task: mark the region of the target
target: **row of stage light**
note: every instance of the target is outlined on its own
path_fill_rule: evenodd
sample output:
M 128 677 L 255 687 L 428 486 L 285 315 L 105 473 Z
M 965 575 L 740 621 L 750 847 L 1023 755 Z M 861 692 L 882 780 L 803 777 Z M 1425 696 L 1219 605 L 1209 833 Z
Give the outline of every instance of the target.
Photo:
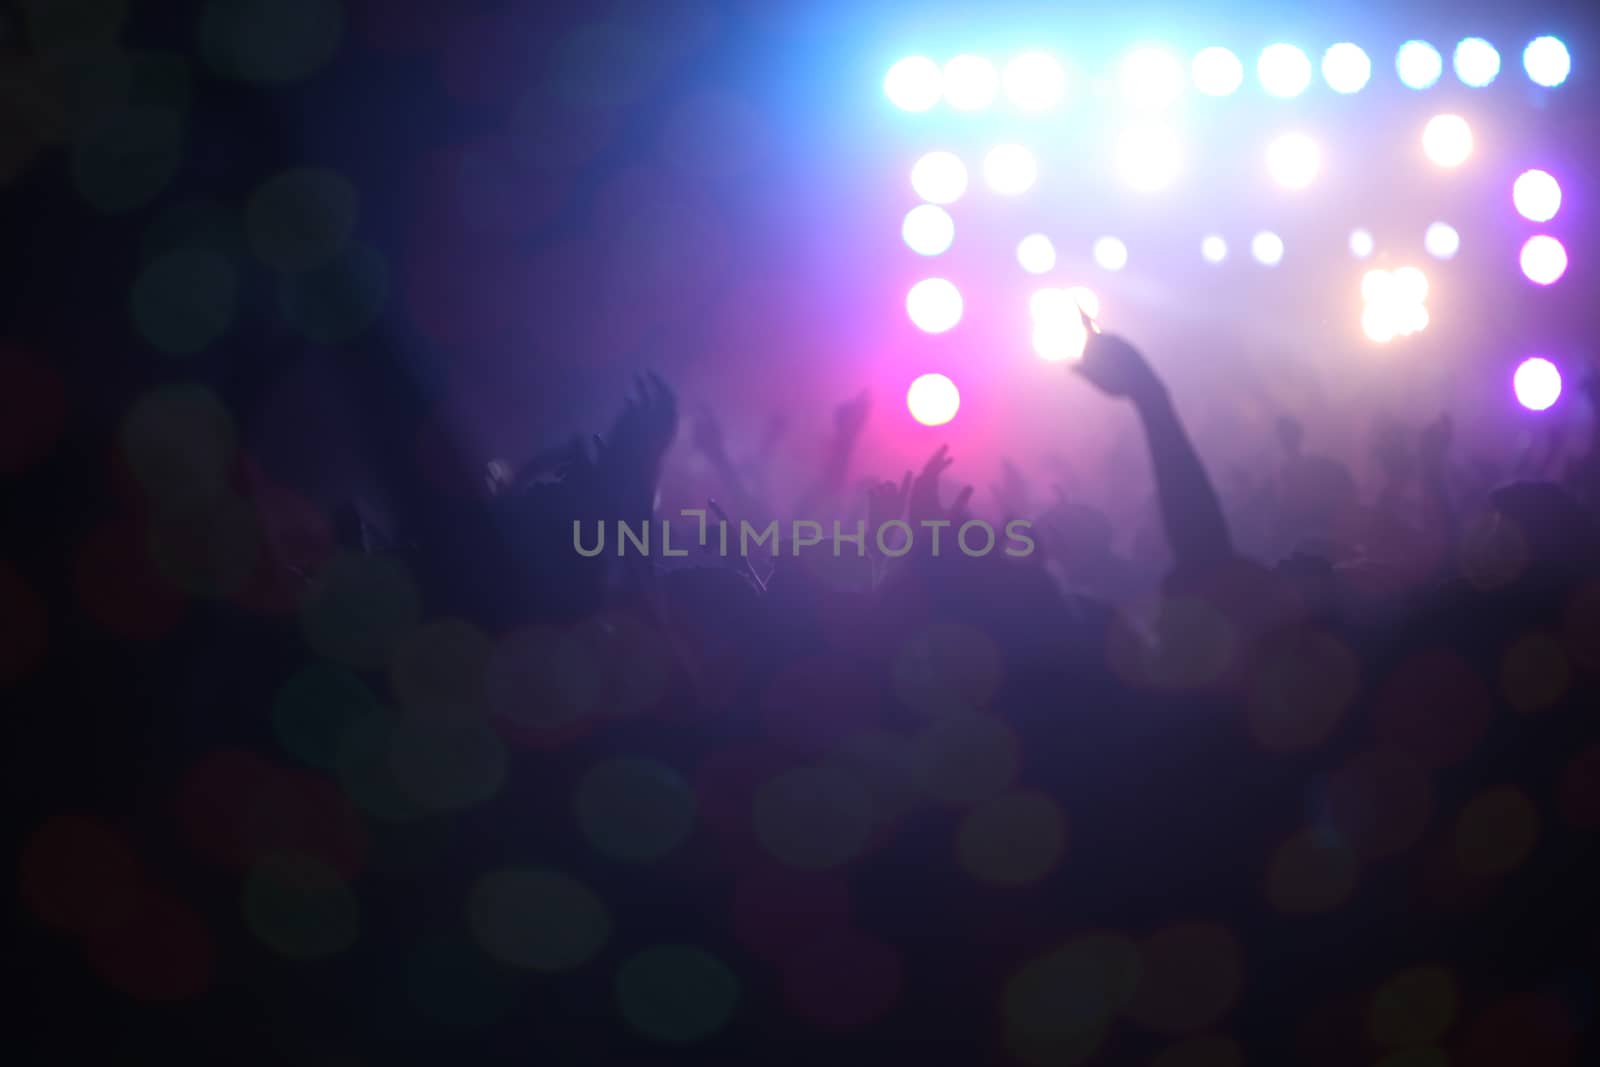
M 923 55 L 905 57 L 891 66 L 883 85 L 890 102 L 906 112 L 929 112 L 942 102 L 958 112 L 978 112 L 998 103 L 1002 93 L 1017 110 L 1034 113 L 1050 112 L 1069 97 L 1068 68 L 1052 53 L 1039 50 L 1022 52 L 999 69 L 988 57 L 962 53 L 943 64 Z M 1235 53 L 1219 46 L 1203 49 L 1186 65 L 1178 53 L 1165 45 L 1146 45 L 1129 50 L 1117 67 L 1117 83 L 1125 100 L 1137 106 L 1162 107 L 1178 99 L 1190 83 L 1201 95 L 1229 97 L 1245 84 L 1245 65 Z M 1281 42 L 1265 48 L 1256 60 L 1255 73 L 1260 87 L 1271 97 L 1290 98 L 1309 90 L 1314 79 L 1313 60 L 1299 47 Z M 1337 94 L 1351 94 L 1363 90 L 1373 78 L 1373 62 L 1367 52 L 1351 42 L 1332 45 L 1323 53 L 1319 67 L 1324 81 Z M 1559 37 L 1541 36 L 1523 48 L 1522 66 L 1532 84 L 1551 89 L 1565 82 L 1571 71 L 1571 55 Z M 1489 41 L 1475 37 L 1462 40 L 1453 50 L 1451 64 L 1455 75 L 1466 87 L 1485 88 L 1501 75 L 1502 55 Z M 1411 39 L 1396 50 L 1394 68 L 1401 84 L 1416 91 L 1431 88 L 1444 76 L 1444 57 L 1431 43 Z

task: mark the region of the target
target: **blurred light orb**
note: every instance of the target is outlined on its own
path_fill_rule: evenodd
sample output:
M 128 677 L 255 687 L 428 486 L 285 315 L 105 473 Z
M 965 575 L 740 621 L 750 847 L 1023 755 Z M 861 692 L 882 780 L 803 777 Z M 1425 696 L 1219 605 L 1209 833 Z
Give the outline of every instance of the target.
M 1132 188 L 1146 192 L 1158 191 L 1172 184 L 1181 168 L 1181 150 L 1177 137 L 1167 130 L 1156 128 L 1139 128 L 1124 133 L 1118 143 L 1116 151 L 1117 168 L 1124 181 Z
M 1445 222 L 1435 222 L 1429 225 L 1424 235 L 1424 247 L 1428 254 L 1440 260 L 1449 260 L 1458 253 L 1460 246 L 1460 236 L 1455 228 Z
M 1520 256 L 1521 269 L 1528 279 L 1539 285 L 1551 285 L 1562 277 L 1568 266 L 1567 254 L 1561 242 L 1552 236 L 1539 235 L 1529 239 L 1523 246 Z
M 1571 57 L 1566 45 L 1558 38 L 1551 36 L 1542 36 L 1529 43 L 1523 54 L 1524 67 L 1532 82 L 1545 87 L 1557 87 L 1566 80 L 1571 71 Z
M 944 278 L 929 278 L 918 282 L 909 290 L 906 300 L 907 313 L 913 324 L 926 333 L 935 334 L 947 332 L 960 322 L 963 312 L 963 301 L 960 293 L 954 284 Z
M 1120 84 L 1124 98 L 1135 107 L 1154 110 L 1167 107 L 1177 100 L 1184 88 L 1185 75 L 1182 63 L 1175 54 L 1162 46 L 1143 46 L 1130 51 L 1124 58 L 1120 68 Z
M 1499 52 L 1486 40 L 1474 37 L 1462 40 L 1455 48 L 1452 61 L 1455 73 L 1463 84 L 1475 88 L 1486 87 L 1494 81 L 1501 69 L 1501 58 Z
M 1364 308 L 1361 318 L 1361 328 L 1368 338 L 1377 343 L 1386 343 L 1393 340 L 1399 332 L 1395 309 L 1392 305 L 1377 303 L 1368 305 Z
M 1054 318 L 1036 323 L 1032 335 L 1032 345 L 1037 355 L 1048 362 L 1073 361 L 1081 359 L 1087 340 L 1088 332 L 1081 319 L 1075 315 L 1068 317 Z
M 1473 149 L 1473 136 L 1469 124 L 1461 116 L 1453 114 L 1442 114 L 1434 117 L 1426 124 L 1422 136 L 1423 150 L 1428 159 L 1441 167 L 1454 168 L 1466 161 Z
M 1340 94 L 1350 94 L 1358 92 L 1369 83 L 1372 71 L 1371 60 L 1365 51 L 1353 43 L 1345 42 L 1333 45 L 1324 54 L 1321 65 L 1323 77 L 1331 89 Z
M 1412 40 L 1404 43 L 1397 52 L 1396 69 L 1401 82 L 1407 87 L 1416 90 L 1424 90 L 1433 86 L 1442 75 L 1443 67 L 1441 54 L 1429 43 L 1418 40 Z
M 1309 86 L 1312 76 L 1312 67 L 1309 59 L 1301 49 L 1287 43 L 1277 43 L 1265 48 L 1257 62 L 1257 74 L 1264 90 L 1271 96 L 1285 98 L 1297 96 Z
M 964 53 L 948 61 L 943 70 L 943 92 L 948 103 L 959 111 L 976 111 L 987 107 L 994 102 L 999 90 L 999 76 L 991 62 L 986 58 Z
M 910 413 L 917 422 L 927 426 L 937 426 L 947 424 L 955 417 L 960 405 L 959 393 L 953 381 L 943 374 L 931 373 L 919 376 L 912 382 L 907 394 L 907 406 Z
M 1269 231 L 1262 231 L 1254 236 L 1251 243 L 1252 256 L 1262 265 L 1271 267 L 1279 264 L 1284 256 L 1285 248 L 1283 240 L 1276 234 Z
M 1390 298 L 1393 290 L 1393 278 L 1389 271 L 1382 269 L 1368 270 L 1363 276 L 1360 289 L 1363 301 L 1368 304 L 1378 304 L 1387 302 Z
M 933 204 L 923 204 L 911 209 L 905 216 L 902 227 L 902 235 L 906 245 L 919 254 L 926 256 L 937 256 L 950 248 L 954 237 L 954 223 L 950 215 L 942 208 Z
M 1561 189 L 1555 178 L 1544 170 L 1532 169 L 1520 175 L 1513 183 L 1513 203 L 1520 215 L 1532 222 L 1547 222 L 1556 216 L 1561 204 Z
M 1062 101 L 1066 91 L 1066 76 L 1062 65 L 1049 52 L 1031 51 L 1016 56 L 1005 67 L 1002 78 L 1006 95 L 1017 108 L 1030 112 L 1049 111 Z
M 1100 301 L 1097 295 L 1087 287 L 1079 286 L 1068 287 L 1065 291 L 1073 306 L 1071 317 L 1078 319 L 1076 308 L 1080 308 L 1092 319 L 1098 319 L 1100 315 Z
M 1375 242 L 1372 234 L 1364 229 L 1356 229 L 1351 232 L 1348 243 L 1351 254 L 1358 259 L 1365 259 L 1371 256 L 1375 249 Z
M 1201 255 L 1208 263 L 1219 264 L 1226 260 L 1227 248 L 1225 240 L 1217 235 L 1208 235 L 1201 241 Z
M 1232 51 L 1221 47 L 1208 47 L 1197 54 L 1192 65 L 1192 76 L 1197 89 L 1203 94 L 1216 97 L 1229 96 L 1242 85 L 1244 74 L 1242 63 Z
M 1053 269 L 1057 258 L 1056 252 L 1051 241 L 1045 235 L 1036 233 L 1026 236 L 1017 244 L 1016 255 L 1020 266 L 1030 274 L 1044 274 Z
M 1037 323 L 1044 323 L 1072 317 L 1075 313 L 1072 299 L 1065 289 L 1055 287 L 1038 289 L 1029 296 L 1029 310 L 1031 318 Z
M 1420 303 L 1410 308 L 1410 319 L 1405 332 L 1418 332 L 1427 328 L 1431 320 L 1430 315 L 1426 307 Z
M 922 156 L 913 167 L 911 173 L 911 186 L 920 198 L 932 204 L 945 205 L 957 201 L 965 194 L 968 183 L 967 169 L 958 156 L 948 151 L 933 151 Z
M 1125 244 L 1118 238 L 1108 236 L 1098 239 L 1094 244 L 1092 253 L 1096 263 L 1104 270 L 1115 272 L 1124 268 L 1128 260 L 1128 251 Z
M 884 93 L 896 107 L 908 112 L 926 112 L 936 105 L 943 91 L 941 70 L 935 61 L 925 56 L 910 56 L 900 60 L 891 67 L 884 80 Z
M 1314 180 L 1320 168 L 1320 149 L 1310 137 L 1302 133 L 1291 133 L 1278 138 L 1270 144 L 1267 153 L 1267 165 L 1269 173 L 1277 184 L 1290 189 L 1303 189 Z
M 1391 277 L 1391 296 L 1397 301 L 1407 304 L 1420 305 L 1426 300 L 1429 290 L 1429 286 L 1426 276 L 1419 268 L 1412 266 L 1405 266 L 1394 271 Z
M 1037 166 L 1033 153 L 1023 146 L 1015 144 L 1003 144 L 992 149 L 985 158 L 983 165 L 985 180 L 994 192 L 1009 196 L 1021 194 L 1033 186 L 1037 179 Z
M 1530 411 L 1545 411 L 1554 405 L 1560 397 L 1562 386 L 1561 376 L 1557 367 L 1547 359 L 1535 356 L 1525 360 L 1517 367 L 1513 377 L 1513 389 L 1518 402 Z

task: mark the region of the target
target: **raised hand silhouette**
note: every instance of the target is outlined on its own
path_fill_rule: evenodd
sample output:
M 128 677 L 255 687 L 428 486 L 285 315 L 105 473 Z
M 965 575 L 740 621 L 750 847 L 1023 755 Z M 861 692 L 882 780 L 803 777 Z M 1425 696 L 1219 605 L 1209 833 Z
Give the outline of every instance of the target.
M 1080 314 L 1087 336 L 1082 359 L 1074 365 L 1076 372 L 1108 396 L 1130 398 L 1137 402 L 1159 396 L 1164 393 L 1164 387 L 1144 358 L 1133 345 L 1118 335 L 1102 333 L 1087 313 L 1080 308 Z

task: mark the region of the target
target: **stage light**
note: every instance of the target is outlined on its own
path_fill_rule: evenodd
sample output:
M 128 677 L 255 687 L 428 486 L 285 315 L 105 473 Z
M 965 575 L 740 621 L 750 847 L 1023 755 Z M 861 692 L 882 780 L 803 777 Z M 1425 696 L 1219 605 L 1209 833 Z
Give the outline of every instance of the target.
M 1356 229 L 1350 235 L 1348 244 L 1351 254 L 1359 259 L 1365 259 L 1371 256 L 1375 249 L 1375 242 L 1371 233 L 1363 229 Z
M 1033 274 L 1044 274 L 1053 269 L 1056 262 L 1056 252 L 1050 240 L 1042 234 L 1034 234 L 1024 237 L 1018 244 L 1016 253 L 1019 264 L 1027 272 Z
M 965 54 L 954 58 L 945 65 L 943 72 L 943 89 L 945 97 L 952 107 L 962 111 L 974 111 L 983 109 L 993 103 L 999 89 L 999 77 L 990 61 L 980 56 Z
M 1209 47 L 1197 54 L 1192 65 L 1192 75 L 1197 89 L 1203 94 L 1218 97 L 1230 95 L 1236 91 L 1242 83 L 1244 74 L 1241 61 L 1228 49 L 1220 47 Z
M 1297 96 L 1309 86 L 1312 75 L 1312 67 L 1305 53 L 1293 45 L 1280 43 L 1266 47 L 1259 58 L 1257 66 L 1258 77 L 1264 90 L 1271 96 L 1286 98 Z
M 1100 315 L 1100 302 L 1098 297 L 1092 290 L 1082 286 L 1072 286 L 1065 290 L 1067 296 L 1075 307 L 1081 308 L 1092 319 L 1098 319 Z M 1076 317 L 1075 309 L 1071 316 Z
M 1159 109 L 1169 106 L 1181 95 L 1185 79 L 1182 64 L 1174 54 L 1164 48 L 1156 46 L 1144 46 L 1129 52 L 1121 64 L 1121 89 L 1126 100 L 1135 107 L 1146 109 Z
M 1417 40 L 1411 40 L 1402 45 L 1397 54 L 1396 69 L 1402 83 L 1410 89 L 1423 90 L 1435 85 L 1442 73 L 1442 59 L 1438 51 L 1430 44 Z
M 1088 335 L 1081 319 L 1075 315 L 1036 324 L 1032 334 L 1032 345 L 1037 355 L 1048 362 L 1075 361 L 1081 359 Z
M 1102 237 L 1093 245 L 1093 257 L 1098 265 L 1103 269 L 1114 272 L 1123 269 L 1128 259 L 1128 252 L 1124 242 L 1114 237 Z
M 894 105 L 907 112 L 926 112 L 936 105 L 942 92 L 942 78 L 940 68 L 936 62 L 926 56 L 912 56 L 901 59 L 891 67 L 884 80 L 884 91 Z
M 1066 86 L 1065 73 L 1060 63 L 1050 54 L 1042 52 L 1028 52 L 1017 56 L 1007 64 L 1002 77 L 1006 94 L 1013 104 L 1021 110 L 1032 112 L 1046 111 L 1056 106 L 1064 97 Z
M 1308 186 L 1314 179 L 1320 167 L 1320 150 L 1311 138 L 1301 133 L 1291 133 L 1278 138 L 1270 144 L 1267 153 L 1267 165 L 1269 173 L 1278 184 L 1291 189 L 1299 189 Z
M 1031 188 L 1037 179 L 1037 166 L 1033 154 L 1024 146 L 1013 144 L 999 145 L 990 151 L 984 160 L 983 168 L 986 181 L 993 191 L 1002 195 L 1017 195 Z
M 1222 237 L 1215 235 L 1209 235 L 1202 240 L 1201 247 L 1201 255 L 1208 263 L 1219 264 L 1225 260 L 1227 253 L 1227 246 L 1225 241 Z
M 1401 333 L 1408 336 L 1426 329 L 1430 322 L 1430 316 L 1424 304 L 1418 303 L 1407 307 L 1401 316 Z
M 1394 307 L 1382 304 L 1369 304 L 1364 308 L 1361 318 L 1361 327 L 1368 338 L 1378 343 L 1386 343 L 1393 340 L 1399 333 Z
M 1555 87 L 1563 83 L 1568 77 L 1571 67 L 1571 58 L 1565 43 L 1552 36 L 1542 36 L 1529 43 L 1523 54 L 1524 67 L 1531 80 L 1540 86 Z
M 1282 260 L 1285 250 L 1284 241 L 1277 235 L 1269 231 L 1264 231 L 1255 235 L 1252 240 L 1251 247 L 1253 257 L 1261 264 L 1269 267 L 1278 265 Z
M 902 234 L 905 243 L 914 251 L 925 256 L 940 255 L 952 245 L 954 234 L 954 224 L 950 215 L 942 208 L 932 204 L 923 204 L 911 209 L 903 219 Z
M 1389 271 L 1382 269 L 1372 269 L 1363 274 L 1360 290 L 1364 304 L 1373 305 L 1390 303 L 1393 289 L 1393 276 Z
M 1460 165 L 1470 156 L 1473 146 L 1473 138 L 1470 126 L 1460 115 L 1443 114 L 1434 117 L 1426 124 L 1422 136 L 1422 144 L 1425 155 L 1433 162 L 1441 167 L 1452 168 Z
M 1333 45 L 1326 52 L 1322 60 L 1322 74 L 1331 89 L 1340 94 L 1351 94 L 1359 91 L 1366 86 L 1371 76 L 1371 60 L 1359 46 L 1346 42 Z
M 1398 302 L 1411 305 L 1420 305 L 1426 300 L 1429 290 L 1428 282 L 1425 274 L 1420 269 L 1413 266 L 1406 266 L 1395 270 L 1391 276 L 1390 293 L 1393 299 Z
M 1029 300 L 1029 310 L 1031 318 L 1037 323 L 1046 323 L 1076 315 L 1072 298 L 1066 290 L 1058 287 L 1041 288 L 1031 294 Z
M 955 417 L 960 405 L 959 393 L 953 381 L 943 374 L 931 373 L 919 376 L 912 382 L 907 394 L 907 407 L 913 418 L 925 426 L 937 426 L 947 424 Z
M 1545 411 L 1554 405 L 1560 396 L 1562 388 L 1561 376 L 1557 367 L 1550 361 L 1542 357 L 1530 357 L 1519 365 L 1513 376 L 1513 389 L 1519 403 L 1530 411 Z
M 1558 213 L 1561 203 L 1561 189 L 1555 178 L 1545 171 L 1535 169 L 1524 172 L 1513 183 L 1513 199 L 1516 209 L 1524 218 L 1536 222 L 1550 221 Z
M 913 324 L 926 333 L 935 334 L 946 332 L 959 323 L 963 312 L 963 302 L 959 290 L 948 280 L 941 278 L 929 278 L 916 283 L 908 293 L 906 301 L 907 313 Z
M 920 198 L 934 204 L 949 204 L 959 200 L 966 191 L 968 178 L 965 166 L 957 156 L 948 151 L 934 151 L 922 156 L 913 167 L 911 173 L 911 186 Z
M 1163 129 L 1146 128 L 1127 131 L 1119 140 L 1116 151 L 1117 167 L 1124 181 L 1134 189 L 1149 192 L 1164 188 L 1174 181 L 1181 167 L 1181 150 L 1175 136 L 1169 131 Z
M 1521 268 L 1528 279 L 1540 285 L 1551 285 L 1562 277 L 1568 267 L 1568 258 L 1562 243 L 1555 238 L 1545 234 L 1530 238 L 1524 245 L 1520 255 Z
M 1449 260 L 1458 253 L 1460 245 L 1460 236 L 1454 227 L 1442 222 L 1435 222 L 1429 225 L 1424 235 L 1424 246 L 1427 253 L 1440 260 Z
M 1492 44 L 1481 38 L 1467 38 L 1458 43 L 1453 55 L 1453 66 L 1456 74 L 1462 83 L 1470 87 L 1481 88 L 1490 85 L 1498 75 L 1501 67 L 1501 57 Z

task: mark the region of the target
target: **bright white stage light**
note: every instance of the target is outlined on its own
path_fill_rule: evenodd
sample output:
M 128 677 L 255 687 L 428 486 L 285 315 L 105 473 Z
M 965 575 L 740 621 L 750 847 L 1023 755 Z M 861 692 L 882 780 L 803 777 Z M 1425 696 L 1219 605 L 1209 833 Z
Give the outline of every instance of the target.
M 1442 114 L 1431 119 L 1425 127 L 1422 136 L 1422 144 L 1425 155 L 1434 163 L 1445 168 L 1456 168 L 1472 154 L 1473 138 L 1470 126 L 1462 116 L 1451 114 Z
M 1174 181 L 1181 167 L 1181 150 L 1176 137 L 1168 130 L 1156 128 L 1141 128 L 1126 132 L 1119 141 L 1116 150 L 1117 168 L 1124 181 L 1136 190 L 1149 192 L 1167 187 Z
M 1058 287 L 1041 288 L 1031 294 L 1029 300 L 1029 313 L 1035 323 L 1051 322 L 1075 314 L 1072 298 L 1065 289 Z
M 1526 219 L 1536 222 L 1547 222 L 1558 213 L 1561 203 L 1561 189 L 1555 178 L 1545 171 L 1535 169 L 1524 172 L 1513 183 L 1513 202 L 1518 212 Z
M 1468 87 L 1481 88 L 1490 85 L 1498 75 L 1501 67 L 1501 56 L 1491 43 L 1481 38 L 1467 38 L 1458 43 L 1453 55 L 1453 66 L 1458 79 Z
M 1371 233 L 1363 229 L 1356 229 L 1350 233 L 1348 244 L 1351 254 L 1358 259 L 1365 259 L 1371 256 L 1375 249 L 1375 242 Z
M 913 167 L 911 173 L 911 186 L 920 198 L 934 204 L 950 204 L 960 199 L 967 189 L 968 179 L 967 170 L 959 157 L 948 151 L 933 151 L 921 157 Z
M 1177 56 L 1165 48 L 1158 46 L 1144 46 L 1129 52 L 1121 64 L 1121 90 L 1126 100 L 1135 107 L 1154 110 L 1169 106 L 1182 94 L 1185 80 L 1183 67 Z
M 1520 264 L 1526 278 L 1540 285 L 1551 285 L 1562 277 L 1568 267 L 1568 258 L 1563 245 L 1556 238 L 1546 235 L 1531 237 L 1524 245 L 1520 255 Z
M 1244 74 L 1242 63 L 1233 52 L 1221 47 L 1208 47 L 1197 54 L 1192 65 L 1192 74 L 1197 90 L 1203 94 L 1216 97 L 1231 95 L 1241 86 Z
M 993 65 L 988 59 L 974 55 L 964 54 L 954 58 L 945 65 L 943 72 L 943 89 L 945 98 L 956 110 L 967 111 L 981 110 L 994 102 L 999 88 L 999 77 Z
M 992 190 L 1002 195 L 1018 195 L 1032 187 L 1037 179 L 1037 166 L 1033 154 L 1024 146 L 1013 144 L 995 146 L 984 159 L 983 168 L 986 181 Z
M 1426 300 L 1429 290 L 1429 286 L 1426 276 L 1418 267 L 1406 266 L 1395 270 L 1391 276 L 1391 293 L 1395 301 L 1407 304 L 1422 304 Z
M 894 105 L 908 112 L 926 112 L 936 105 L 942 93 L 942 76 L 938 63 L 925 56 L 912 56 L 901 59 L 891 67 L 884 80 L 884 91 Z
M 1330 88 L 1340 94 L 1351 94 L 1359 91 L 1366 86 L 1371 76 L 1371 62 L 1364 50 L 1352 43 L 1345 42 L 1333 45 L 1326 52 L 1322 60 L 1322 74 Z
M 1016 253 L 1019 264 L 1027 272 L 1033 274 L 1044 274 L 1053 269 L 1057 258 L 1056 252 L 1050 239 L 1042 234 L 1034 234 L 1024 237 L 1018 244 Z
M 1557 87 L 1566 80 L 1571 71 L 1571 57 L 1566 45 L 1560 40 L 1552 36 L 1542 36 L 1529 43 L 1523 54 L 1524 68 L 1533 82 L 1544 87 Z
M 1097 295 L 1087 287 L 1079 286 L 1072 286 L 1064 290 L 1075 308 L 1080 308 L 1092 319 L 1098 319 L 1100 315 L 1100 301 Z M 1075 310 L 1072 315 L 1076 316 Z
M 951 379 L 942 374 L 932 373 L 922 375 L 913 381 L 907 392 L 907 407 L 913 418 L 925 426 L 937 426 L 947 424 L 955 417 L 960 405 L 959 392 Z
M 1270 95 L 1282 98 L 1296 97 L 1309 86 L 1312 75 L 1311 63 L 1303 51 L 1290 44 L 1279 43 L 1270 46 L 1263 50 L 1257 65 L 1258 76 L 1264 90 Z
M 1227 246 L 1225 240 L 1217 235 L 1209 235 L 1202 240 L 1201 247 L 1202 257 L 1208 262 L 1215 264 L 1223 262 L 1227 254 Z
M 1437 50 L 1431 44 L 1418 40 L 1410 40 L 1401 46 L 1396 56 L 1396 69 L 1401 82 L 1410 89 L 1423 90 L 1434 85 L 1441 76 L 1443 67 L 1442 58 Z
M 1267 165 L 1269 173 L 1278 184 L 1291 189 L 1299 189 L 1308 186 L 1315 178 L 1320 168 L 1320 150 L 1310 137 L 1302 133 L 1291 133 L 1278 138 L 1270 144 L 1267 153 Z
M 1523 407 L 1533 411 L 1544 411 L 1553 406 L 1559 398 L 1562 390 L 1562 384 L 1560 372 L 1552 362 L 1542 357 L 1530 357 L 1522 362 L 1514 373 L 1513 387 L 1516 398 Z
M 1378 343 L 1386 343 L 1393 340 L 1400 333 L 1396 309 L 1391 305 L 1379 303 L 1369 304 L 1364 308 L 1361 318 L 1361 327 L 1368 338 Z
M 1081 359 L 1087 340 L 1088 332 L 1080 318 L 1070 318 L 1035 325 L 1032 335 L 1032 345 L 1037 355 L 1048 362 L 1075 361 Z
M 1284 243 L 1278 235 L 1269 231 L 1262 231 L 1253 237 L 1251 247 L 1253 257 L 1261 264 L 1270 267 L 1278 265 L 1284 256 L 1285 248 Z
M 954 223 L 950 215 L 942 208 L 932 204 L 923 204 L 911 209 L 903 219 L 902 234 L 905 243 L 914 251 L 925 256 L 940 255 L 952 245 L 954 234 Z
M 1128 259 L 1128 251 L 1124 243 L 1117 238 L 1108 236 L 1098 239 L 1093 246 L 1093 257 L 1098 265 L 1103 269 L 1114 272 L 1124 268 Z
M 906 301 L 907 313 L 913 324 L 925 332 L 935 334 L 946 332 L 958 324 L 963 314 L 963 301 L 959 291 L 954 284 L 943 278 L 929 278 L 918 282 L 909 290 Z
M 1435 222 L 1429 225 L 1424 235 L 1424 246 L 1429 255 L 1441 260 L 1449 260 L 1456 255 L 1460 247 L 1460 237 L 1455 228 L 1443 222 Z
M 1394 289 L 1394 275 L 1385 270 L 1378 268 L 1361 275 L 1361 301 L 1367 304 L 1382 304 L 1390 302 L 1390 295 Z
M 1006 94 L 1013 104 L 1021 110 L 1032 112 L 1044 112 L 1054 107 L 1064 98 L 1066 87 L 1066 75 L 1061 65 L 1051 54 L 1034 51 L 1015 56 L 1005 67 L 1002 78 Z

